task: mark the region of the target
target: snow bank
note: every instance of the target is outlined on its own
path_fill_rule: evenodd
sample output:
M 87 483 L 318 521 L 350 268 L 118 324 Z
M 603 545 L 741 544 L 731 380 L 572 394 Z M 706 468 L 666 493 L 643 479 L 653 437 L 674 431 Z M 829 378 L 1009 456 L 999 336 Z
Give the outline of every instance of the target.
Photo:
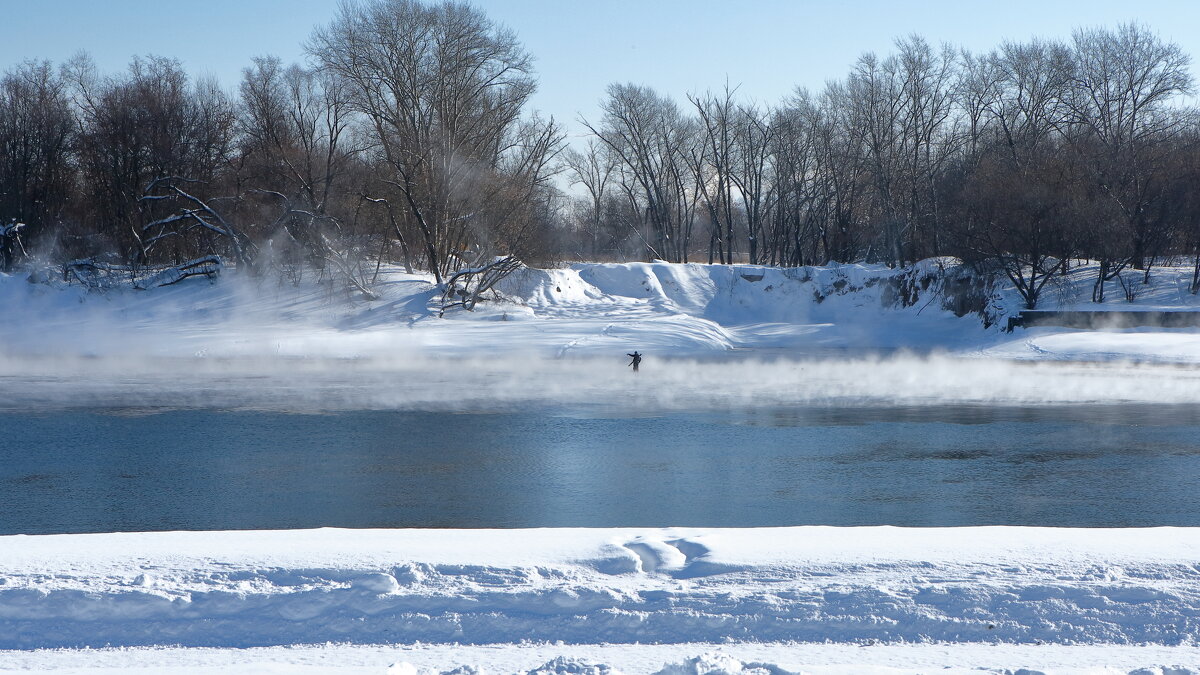
M 901 270 L 872 265 L 789 268 L 656 263 L 576 264 L 561 269 L 524 269 L 501 282 L 502 299 L 489 299 L 472 312 L 457 310 L 437 319 L 437 290 L 428 278 L 386 269 L 375 287 L 378 300 L 358 301 L 349 292 L 308 277 L 293 284 L 275 278 L 226 275 L 215 281 L 192 280 L 146 291 L 114 289 L 104 292 L 26 282 L 18 277 L 0 277 L 0 303 L 7 312 L 0 330 L 0 355 L 18 359 L 36 356 L 103 358 L 378 358 L 417 354 L 453 358 L 484 352 L 490 355 L 532 354 L 543 358 L 618 355 L 637 349 L 651 357 L 697 357 L 747 351 L 822 358 L 906 350 L 1040 360 L 1143 360 L 1200 363 L 1200 329 L 1090 331 L 1043 329 L 1002 334 L 1003 318 L 1021 307 L 1011 288 L 990 289 L 937 259 Z M 1158 269 L 1133 304 L 1116 301 L 1097 306 L 1080 299 L 1090 288 L 1090 269 L 1079 268 L 1045 292 L 1043 307 L 1177 309 L 1200 307 L 1200 298 L 1187 293 L 1188 269 Z M 994 322 L 986 330 L 979 311 Z
M 1200 529 L 1088 530 L 1001 527 L 934 529 L 797 527 L 748 530 L 662 529 L 460 531 L 350 530 L 18 536 L 0 537 L 0 649 L 158 645 L 234 647 L 332 642 L 506 644 L 527 640 L 570 643 L 682 643 L 699 641 L 906 642 L 1193 644 L 1200 632 Z
M 593 305 L 628 307 L 649 315 L 684 315 L 726 327 L 759 324 L 816 324 L 868 320 L 866 314 L 890 313 L 923 301 L 931 319 L 943 311 L 936 296 L 943 273 L 934 260 L 913 268 L 896 270 L 880 265 L 849 264 L 826 267 L 779 268 L 747 265 L 728 266 L 718 265 L 654 263 L 600 264 L 578 263 L 563 269 L 543 270 L 526 268 L 507 278 L 500 287 L 509 297 L 548 316 L 565 316 Z M 915 279 L 916 287 L 903 292 L 899 289 L 913 285 Z M 979 317 L 970 320 L 978 327 Z
M 213 283 L 193 280 L 154 290 L 97 293 L 0 278 L 0 303 L 7 312 L 0 326 L 0 409 L 71 406 L 213 406 L 305 411 L 356 409 L 502 410 L 517 408 L 599 408 L 600 412 L 697 410 L 806 405 L 912 405 L 942 403 L 1014 405 L 1132 402 L 1194 404 L 1198 374 L 1175 365 L 1200 363 L 1200 332 L 1192 329 L 1100 331 L 1038 329 L 1007 334 L 983 330 L 977 316 L 956 317 L 932 294 L 940 268 L 932 261 L 906 271 L 861 265 L 789 269 L 656 263 L 580 264 L 553 270 L 525 269 L 503 281 L 507 300 L 436 318 L 433 285 L 423 278 L 391 271 L 382 277 L 378 302 L 354 302 L 324 284 L 226 276 Z M 647 356 L 640 378 L 632 380 L 623 355 L 636 349 Z
M 555 355 L 628 351 L 630 345 L 664 354 L 693 355 L 740 349 L 805 349 L 808 353 L 859 346 L 880 349 L 943 346 L 981 332 L 978 318 L 959 319 L 928 302 L 899 312 L 893 283 L 921 270 L 897 271 L 875 266 L 781 269 L 761 267 L 635 263 L 627 264 L 578 264 L 562 269 L 524 269 L 500 283 L 506 300 L 485 302 L 474 312 L 456 311 L 439 320 L 433 308 L 437 290 L 423 277 L 389 271 L 380 278 L 377 302 L 352 302 L 349 294 L 310 280 L 294 285 L 277 279 L 226 276 L 214 282 L 193 281 L 142 292 L 117 289 L 101 292 L 26 283 L 14 277 L 0 279 L 0 301 L 11 320 L 0 333 L 0 351 L 11 355 L 152 356 L 187 358 L 198 355 L 235 358 L 253 356 L 368 357 L 403 351 L 450 354 L 483 348 L 491 352 L 530 352 Z M 946 335 L 920 339 L 915 330 Z

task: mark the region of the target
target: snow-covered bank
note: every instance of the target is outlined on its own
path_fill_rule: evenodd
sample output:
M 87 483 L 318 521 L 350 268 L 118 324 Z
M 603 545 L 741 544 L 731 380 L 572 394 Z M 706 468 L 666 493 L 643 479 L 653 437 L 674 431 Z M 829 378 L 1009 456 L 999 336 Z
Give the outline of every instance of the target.
M 480 350 L 490 353 L 529 353 L 553 357 L 623 353 L 630 344 L 656 355 L 692 356 L 741 349 L 789 349 L 811 355 L 855 349 L 886 350 L 905 347 L 924 350 L 963 344 L 983 332 L 977 316 L 960 320 L 929 301 L 891 312 L 901 294 L 919 294 L 918 270 L 898 271 L 869 266 L 785 269 L 653 263 L 581 264 L 552 270 L 523 269 L 501 283 L 504 299 L 480 304 L 475 312 L 453 311 L 438 319 L 437 292 L 427 278 L 389 270 L 377 283 L 378 301 L 353 300 L 341 290 L 310 281 L 294 286 L 277 279 L 231 275 L 212 282 L 201 280 L 139 292 L 124 288 L 92 293 L 81 288 L 28 284 L 16 277 L 0 278 L 0 303 L 9 319 L 0 341 L 6 354 L 101 357 L 303 357 L 356 358 L 420 352 L 455 356 Z
M 528 640 L 573 643 L 669 643 L 737 641 L 935 642 L 1194 645 L 1200 632 L 1200 529 L 1088 530 L 998 527 L 937 529 L 795 527 L 746 530 L 510 530 L 506 531 L 336 530 L 21 536 L 0 537 L 0 649 L 158 645 L 237 647 L 333 642 L 496 644 Z
M 143 291 L 92 293 L 0 276 L 0 402 L 13 409 L 83 406 L 169 407 L 210 406 L 306 411 L 360 409 L 505 410 L 524 407 L 586 409 L 599 412 L 726 409 L 750 406 L 903 405 L 950 403 L 1017 405 L 1128 402 L 1194 404 L 1199 374 L 1182 366 L 1200 363 L 1200 329 L 1088 331 L 1042 328 L 1005 333 L 996 326 L 985 329 L 976 314 L 955 317 L 935 290 L 949 282 L 931 262 L 907 271 L 860 265 L 799 269 L 633 263 L 581 264 L 554 270 L 525 269 L 504 281 L 505 298 L 437 318 L 434 287 L 421 277 L 390 271 L 381 276 L 378 302 L 351 301 L 324 285 L 232 276 Z M 1165 270 L 1145 299 L 1156 307 L 1195 299 Z M 647 355 L 642 378 L 632 382 L 624 354 L 636 349 Z M 1012 303 L 1000 292 L 991 300 Z
M 616 357 L 635 348 L 653 358 L 706 356 L 746 351 L 812 358 L 901 351 L 1040 360 L 1113 360 L 1200 363 L 1200 329 L 1086 331 L 1045 328 L 1004 333 L 1000 327 L 1021 305 L 1010 287 L 992 289 L 933 260 L 900 271 L 868 264 L 797 268 L 654 263 L 604 264 L 579 263 L 553 270 L 523 269 L 502 282 L 503 299 L 481 303 L 475 312 L 455 310 L 438 319 L 437 290 L 426 277 L 386 269 L 375 286 L 378 301 L 353 300 L 344 290 L 310 280 L 294 285 L 272 277 L 247 278 L 234 273 L 211 282 L 203 279 L 145 291 L 115 289 L 105 292 L 26 282 L 23 278 L 0 276 L 0 303 L 6 319 L 0 329 L 0 356 L 21 359 L 32 356 L 149 359 L 407 358 L 414 354 L 447 358 L 525 354 L 541 358 Z M 1200 298 L 1187 292 L 1188 269 L 1158 268 L 1133 303 L 1115 300 L 1101 305 L 1084 302 L 1091 283 L 1090 269 L 1078 268 L 1044 291 L 1042 308 L 1183 310 L 1200 308 Z

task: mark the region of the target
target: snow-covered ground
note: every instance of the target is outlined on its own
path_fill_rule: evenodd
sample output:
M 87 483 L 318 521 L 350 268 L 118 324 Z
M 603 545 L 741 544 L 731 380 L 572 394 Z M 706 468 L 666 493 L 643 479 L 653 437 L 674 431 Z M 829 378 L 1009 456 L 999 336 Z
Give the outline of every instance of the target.
M 1193 329 L 1088 331 L 1046 328 L 1003 333 L 1003 318 L 1020 310 L 1020 301 L 1011 289 L 999 288 L 990 303 L 998 322 L 985 331 L 977 314 L 956 318 L 921 280 L 940 271 L 932 260 L 914 270 L 899 271 L 869 264 L 788 269 L 668 263 L 578 264 L 551 270 L 525 269 L 505 280 L 501 288 L 509 302 L 482 302 L 474 313 L 455 309 L 439 320 L 435 306 L 438 294 L 428 277 L 384 270 L 376 286 L 378 301 L 351 300 L 346 290 L 308 278 L 296 286 L 272 275 L 252 279 L 230 274 L 213 283 L 200 278 L 149 291 L 117 290 L 102 292 L 26 283 L 22 277 L 0 277 L 0 304 L 5 310 L 5 326 L 0 333 L 4 356 L 162 357 L 241 358 L 283 357 L 338 358 L 535 354 L 541 357 L 608 356 L 635 347 L 653 357 L 706 356 L 744 351 L 818 357 L 908 350 L 1006 358 L 1076 360 L 1127 358 L 1141 361 L 1200 362 L 1200 331 Z M 1093 270 L 1079 266 L 1071 276 L 1046 287 L 1040 309 L 1200 309 L 1200 298 L 1187 292 L 1190 268 L 1158 268 L 1132 304 L 1114 287 L 1106 304 L 1089 303 Z M 916 304 L 901 308 L 891 279 L 908 274 L 916 284 Z
M 426 278 L 386 270 L 377 286 L 380 301 L 353 301 L 341 290 L 309 280 L 296 287 L 275 277 L 198 279 L 150 291 L 115 290 L 104 293 L 27 283 L 19 277 L 0 278 L 0 305 L 6 312 L 0 331 L 0 407 L 71 405 L 204 406 L 292 409 L 509 409 L 538 406 L 637 411 L 726 409 L 737 406 L 975 403 L 1195 402 L 1200 373 L 1184 366 L 1200 363 L 1200 329 L 1140 329 L 1097 331 L 1049 328 L 1001 330 L 1004 314 L 1020 306 L 1011 290 L 995 294 L 998 322 L 986 330 L 975 313 L 960 318 L 942 308 L 935 283 L 906 308 L 898 305 L 890 278 L 909 273 L 919 288 L 922 274 L 861 265 L 794 269 L 637 263 L 620 265 L 578 264 L 554 270 L 525 270 L 504 282 L 505 300 L 437 317 L 435 289 Z M 1188 269 L 1158 270 L 1136 305 L 1115 301 L 1110 307 L 1200 308 L 1187 289 Z M 1091 290 L 1088 270 L 1080 267 L 1070 281 L 1045 292 L 1045 307 L 1066 306 Z M 631 382 L 624 355 L 636 349 L 646 356 L 641 379 Z
M 569 645 L 522 643 L 484 646 L 440 645 L 398 645 L 364 646 L 340 644 L 241 649 L 169 648 L 0 652 L 5 665 L 25 673 L 52 673 L 56 675 L 160 675 L 259 675 L 264 673 L 285 675 L 426 675 L 430 674 L 611 675 L 623 674 L 688 675 L 902 675 L 937 673 L 941 675 L 1195 675 L 1198 671 L 1193 648 L 1149 646 L 1098 646 L 983 644 L 974 643 L 910 644 L 778 643 L 623 645 Z
M 594 673 L 808 672 L 812 673 L 1005 672 L 1200 674 L 1200 529 L 1121 530 L 821 528 L 759 530 L 316 531 L 122 534 L 0 537 L 0 650 L 0 669 L 64 672 L 408 673 L 468 666 L 499 672 Z M 900 308 L 890 278 L 903 273 L 861 264 L 796 270 L 648 263 L 524 271 L 504 282 L 505 299 L 438 319 L 428 278 L 384 270 L 375 302 L 352 300 L 331 285 L 229 276 L 146 291 L 86 292 L 0 276 L 0 409 L 66 406 L 203 406 L 281 409 L 413 408 L 466 410 L 558 406 L 604 411 L 701 410 L 753 406 L 961 403 L 1060 404 L 1121 401 L 1195 403 L 1200 389 L 1200 330 L 985 329 L 975 314 L 956 318 L 920 280 L 933 262 L 912 276 L 918 301 Z M 1107 308 L 1197 309 L 1184 269 L 1159 270 L 1132 305 L 1113 287 Z M 1043 307 L 1091 309 L 1088 269 L 1049 288 Z M 1019 306 L 1010 289 L 989 300 L 999 317 Z M 647 355 L 635 381 L 623 355 L 636 349 Z
M 601 672 L 601 664 L 624 672 L 865 672 L 914 672 L 933 665 L 987 669 L 1056 668 L 1055 672 L 1131 672 L 1138 668 L 1193 664 L 1177 673 L 1200 673 L 1200 648 L 1194 643 L 1200 611 L 1200 529 L 1088 530 L 995 527 L 930 529 L 797 527 L 761 529 L 556 529 L 492 531 L 368 530 L 73 535 L 0 538 L 0 649 L 0 663 L 19 668 L 131 668 L 260 672 L 389 672 L 406 673 L 401 664 L 447 671 L 464 664 L 496 672 L 524 672 L 564 656 L 544 672 Z M 89 651 L 109 645 L 177 647 Z M 703 668 L 687 660 L 709 654 Z M 766 671 L 741 664 L 772 663 Z

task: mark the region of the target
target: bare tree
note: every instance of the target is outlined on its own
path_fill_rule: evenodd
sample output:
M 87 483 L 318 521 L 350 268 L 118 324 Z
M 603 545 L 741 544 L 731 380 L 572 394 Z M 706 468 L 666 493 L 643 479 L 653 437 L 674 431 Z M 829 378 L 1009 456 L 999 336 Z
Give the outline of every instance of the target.
M 303 265 L 315 262 L 321 270 L 328 264 L 339 272 L 359 269 L 364 233 L 346 230 L 343 223 L 352 203 L 359 201 L 348 188 L 349 170 L 359 151 L 350 131 L 352 117 L 345 85 L 334 76 L 295 65 L 285 68 L 276 57 L 255 58 L 254 66 L 244 70 L 241 86 L 241 125 L 240 197 L 243 216 L 261 221 L 262 236 L 271 239 L 273 256 L 268 263 L 285 266 L 288 274 L 297 279 Z M 352 275 L 352 285 L 366 287 L 358 276 Z M 387 251 L 382 245 L 380 257 Z
M 8 71 L 0 80 L 0 220 L 1 224 L 13 219 L 25 224 L 24 236 L 34 243 L 51 229 L 59 225 L 73 186 L 74 172 L 69 153 L 75 124 L 65 83 L 55 73 L 49 62 L 28 61 Z M 11 255 L 4 260 L 11 261 Z
M 308 70 L 296 65 L 284 69 L 277 57 L 256 58 L 254 67 L 245 69 L 241 86 L 242 102 L 242 130 L 246 154 L 255 156 L 262 179 L 301 200 L 305 207 L 319 213 L 324 213 L 333 194 L 334 185 L 357 150 L 349 137 L 350 115 L 347 92 L 343 83 L 325 73 Z
M 960 194 L 962 202 L 960 211 L 963 257 L 983 269 L 994 266 L 1011 281 L 1029 309 L 1035 309 L 1044 288 L 1066 262 L 1061 253 L 1065 247 L 1063 239 L 1070 236 L 1070 230 L 1062 225 L 1069 222 L 1081 197 L 1078 177 L 1060 151 L 1047 148 L 1040 156 L 1027 154 L 1020 164 L 1001 149 L 982 160 Z
M 1074 66 L 1070 50 L 1058 41 L 1033 40 L 1027 43 L 1006 42 L 988 57 L 991 70 L 986 109 L 1000 141 L 1018 165 L 1030 155 L 1039 155 L 1045 143 L 1064 131 L 1070 117 L 1068 102 Z
M 159 243 L 189 236 L 192 232 L 201 235 L 216 235 L 233 253 L 234 257 L 241 266 L 249 268 L 254 258 L 255 247 L 246 234 L 229 222 L 222 214 L 207 201 L 184 189 L 191 184 L 199 184 L 197 180 L 184 177 L 165 176 L 153 180 L 149 183 L 139 201 L 148 204 L 165 204 L 179 207 L 175 212 L 141 226 L 135 234 L 144 260 L 149 257 Z
M 1098 256 L 1101 263 L 1095 300 L 1102 301 L 1104 279 L 1114 277 L 1126 264 L 1146 270 L 1147 257 L 1161 250 L 1170 231 L 1165 208 L 1158 203 L 1169 191 L 1166 185 L 1172 181 L 1169 145 L 1183 127 L 1187 116 L 1171 105 L 1175 97 L 1192 92 L 1192 78 L 1188 70 L 1189 58 L 1177 44 L 1165 43 L 1145 27 L 1131 22 L 1114 30 L 1098 29 L 1077 30 L 1074 35 L 1074 68 L 1068 105 L 1081 132 L 1072 137 L 1097 188 L 1097 197 L 1109 201 L 1112 222 L 1106 223 L 1109 236 L 1124 237 L 1129 243 L 1115 246 L 1106 242 Z
M 704 142 L 694 149 L 689 159 L 697 186 L 703 199 L 710 223 L 709 251 L 708 260 L 712 264 L 715 252 L 720 263 L 732 264 L 735 220 L 733 189 L 735 126 L 734 116 L 737 112 L 733 89 L 727 83 L 720 97 L 709 92 L 704 98 L 688 96 L 700 119 Z
M 770 124 L 770 111 L 763 111 L 754 106 L 739 106 L 735 116 L 734 157 L 733 170 L 729 177 L 740 196 L 745 216 L 749 261 L 754 264 L 763 262 L 761 243 L 774 201 L 775 191 L 770 173 L 771 165 L 768 159 L 775 130 Z
M 473 198 L 504 180 L 505 156 L 529 146 L 513 145 L 513 137 L 530 135 L 516 133 L 522 110 L 535 89 L 530 57 L 510 30 L 498 26 L 472 5 L 451 1 L 428 5 L 412 0 L 375 0 L 342 6 L 334 22 L 314 32 L 308 48 L 324 70 L 346 81 L 354 108 L 368 119 L 379 161 L 390 171 L 381 181 L 395 189 L 406 206 L 407 217 L 423 238 L 426 262 L 439 284 L 445 272 L 461 264 L 464 247 L 494 244 L 483 239 L 489 227 L 504 219 L 503 213 L 484 213 L 491 206 Z M 530 172 L 514 178 L 520 183 L 527 183 Z M 529 167 L 529 161 L 518 160 L 514 166 Z
M 905 232 L 904 215 L 897 208 L 899 196 L 903 193 L 900 171 L 901 140 L 900 136 L 903 99 L 901 76 L 896 59 L 879 59 L 873 52 L 861 56 L 846 83 L 846 101 L 849 107 L 848 121 L 852 128 L 851 134 L 862 141 L 881 215 L 884 257 L 891 265 L 904 265 L 903 238 Z
M 222 191 L 216 183 L 233 150 L 235 116 L 232 103 L 212 81 L 190 82 L 178 61 L 159 57 L 135 58 L 125 75 L 100 79 L 86 57 L 79 57 L 66 68 L 72 82 L 79 113 L 80 128 L 78 149 L 85 194 L 89 197 L 97 230 L 109 236 L 137 262 L 146 262 L 148 253 L 141 239 L 142 225 L 162 217 L 157 200 L 142 200 L 148 185 L 160 178 L 183 177 L 213 193 L 193 195 L 202 201 Z M 199 241 L 181 234 L 159 249 L 176 263 L 193 256 Z
M 946 45 L 936 52 L 922 37 L 910 36 L 896 42 L 898 53 L 882 60 L 870 53 L 861 57 L 847 81 L 846 90 L 854 133 L 864 145 L 882 223 L 882 245 L 885 259 L 892 264 L 903 264 L 925 254 L 938 252 L 936 213 L 935 179 L 942 165 L 953 152 L 955 134 L 948 127 L 952 119 L 956 53 Z
M 691 123 L 682 115 L 674 102 L 648 88 L 630 84 L 611 84 L 602 107 L 604 115 L 598 128 L 584 119 L 583 124 L 611 149 L 620 162 L 621 170 L 618 175 L 622 189 L 631 203 L 643 209 L 654 242 L 646 241 L 649 256 L 686 262 L 697 200 L 687 160 L 689 149 L 696 140 Z
M 503 256 L 472 267 L 461 269 L 449 278 L 441 297 L 441 307 L 438 316 L 443 316 L 448 309 L 459 306 L 471 312 L 485 292 L 492 291 L 499 282 L 524 266 L 519 260 L 512 256 Z
M 954 99 L 956 52 L 948 44 L 935 51 L 923 38 L 913 35 L 897 41 L 899 68 L 903 77 L 902 160 L 905 190 L 903 211 L 910 230 L 907 258 L 913 260 L 924 256 L 941 254 L 939 211 L 940 198 L 937 192 L 937 178 L 946 163 L 956 152 L 959 136 L 954 124 Z
M 815 170 L 819 179 L 818 190 L 821 225 L 821 237 L 825 255 L 820 261 L 849 261 L 861 257 L 866 249 L 866 240 L 869 234 L 864 226 L 869 223 L 870 206 L 866 197 L 869 190 L 870 161 L 858 127 L 852 123 L 853 115 L 844 86 L 835 83 L 828 86 L 822 95 L 818 108 L 810 108 L 815 136 Z
M 602 143 L 593 138 L 589 138 L 583 150 L 567 149 L 563 155 L 571 185 L 582 185 L 588 196 L 588 227 L 591 243 L 590 251 L 592 256 L 596 256 L 598 252 L 598 241 L 602 227 L 603 212 L 605 200 L 609 193 L 610 182 L 615 166 L 614 156 Z

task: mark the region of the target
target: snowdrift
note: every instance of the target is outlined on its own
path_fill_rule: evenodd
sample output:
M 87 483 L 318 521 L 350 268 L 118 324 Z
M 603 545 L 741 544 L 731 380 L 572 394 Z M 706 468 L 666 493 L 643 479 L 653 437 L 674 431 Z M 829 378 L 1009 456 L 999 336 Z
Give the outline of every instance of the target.
M 356 293 L 307 276 L 293 283 L 277 278 L 226 274 L 217 279 L 191 278 L 170 286 L 141 291 L 113 288 L 106 291 L 0 276 L 0 301 L 6 320 L 0 328 L 0 358 L 59 357 L 154 359 L 348 359 L 421 356 L 452 358 L 522 354 L 549 357 L 612 357 L 637 349 L 651 358 L 707 357 L 736 352 L 815 358 L 888 354 L 901 351 L 1040 360 L 1137 360 L 1200 363 L 1200 329 L 1134 329 L 1099 331 L 1041 328 L 1004 334 L 1005 319 L 1021 309 L 1013 289 L 991 285 L 948 260 L 930 260 L 902 270 L 862 264 L 781 269 L 760 266 L 651 263 L 607 264 L 578 263 L 555 269 L 524 269 L 509 277 L 472 312 L 456 309 L 438 319 L 439 290 L 425 276 L 384 269 L 374 289 L 379 298 L 363 302 Z M 1080 267 L 1047 288 L 1042 307 L 1050 309 L 1125 308 L 1170 311 L 1200 307 L 1200 299 L 1188 293 L 1189 269 L 1158 268 L 1132 304 L 1118 299 L 1099 306 L 1088 302 L 1092 269 Z
M 777 268 L 764 266 L 651 263 L 601 264 L 575 264 L 563 269 L 540 270 L 527 268 L 508 278 L 500 289 L 514 298 L 539 310 L 575 308 L 585 305 L 620 305 L 632 302 L 659 313 L 676 313 L 706 319 L 722 326 L 733 326 L 760 323 L 830 323 L 849 318 L 859 309 L 874 310 L 903 309 L 923 299 L 930 304 L 942 290 L 944 280 L 959 274 L 959 269 L 944 269 L 947 261 L 929 260 L 907 269 L 895 270 L 879 265 L 848 264 L 823 267 Z M 932 313 L 943 309 L 939 304 Z
M 0 537 L 0 649 L 158 645 L 234 647 L 332 642 L 497 644 L 528 640 L 571 643 L 676 643 L 701 641 L 910 642 L 1192 644 L 1200 632 L 1200 529 L 1090 530 L 997 527 L 936 529 L 794 527 L 753 530 L 654 529 L 469 531 L 339 530 L 20 536 Z
M 142 291 L 114 288 L 103 292 L 78 286 L 27 284 L 15 277 L 0 278 L 0 302 L 13 320 L 0 335 L 3 351 L 10 354 L 77 354 L 93 357 L 136 355 L 183 357 L 305 356 L 356 357 L 406 350 L 445 352 L 484 348 L 490 351 L 530 351 L 552 355 L 622 349 L 631 344 L 663 354 L 692 355 L 740 349 L 804 348 L 813 351 L 861 346 L 886 349 L 906 345 L 915 349 L 946 342 L 946 329 L 959 336 L 982 333 L 980 317 L 971 313 L 961 320 L 944 310 L 937 291 L 946 275 L 933 260 L 905 271 L 862 265 L 785 269 L 750 266 L 682 265 L 664 263 L 578 264 L 559 269 L 522 269 L 497 286 L 502 296 L 478 306 L 476 311 L 453 310 L 440 320 L 435 309 L 438 290 L 424 277 L 389 271 L 380 278 L 378 301 L 353 301 L 346 291 L 310 279 L 295 285 L 276 279 L 227 275 L 212 281 L 191 279 L 173 286 Z

